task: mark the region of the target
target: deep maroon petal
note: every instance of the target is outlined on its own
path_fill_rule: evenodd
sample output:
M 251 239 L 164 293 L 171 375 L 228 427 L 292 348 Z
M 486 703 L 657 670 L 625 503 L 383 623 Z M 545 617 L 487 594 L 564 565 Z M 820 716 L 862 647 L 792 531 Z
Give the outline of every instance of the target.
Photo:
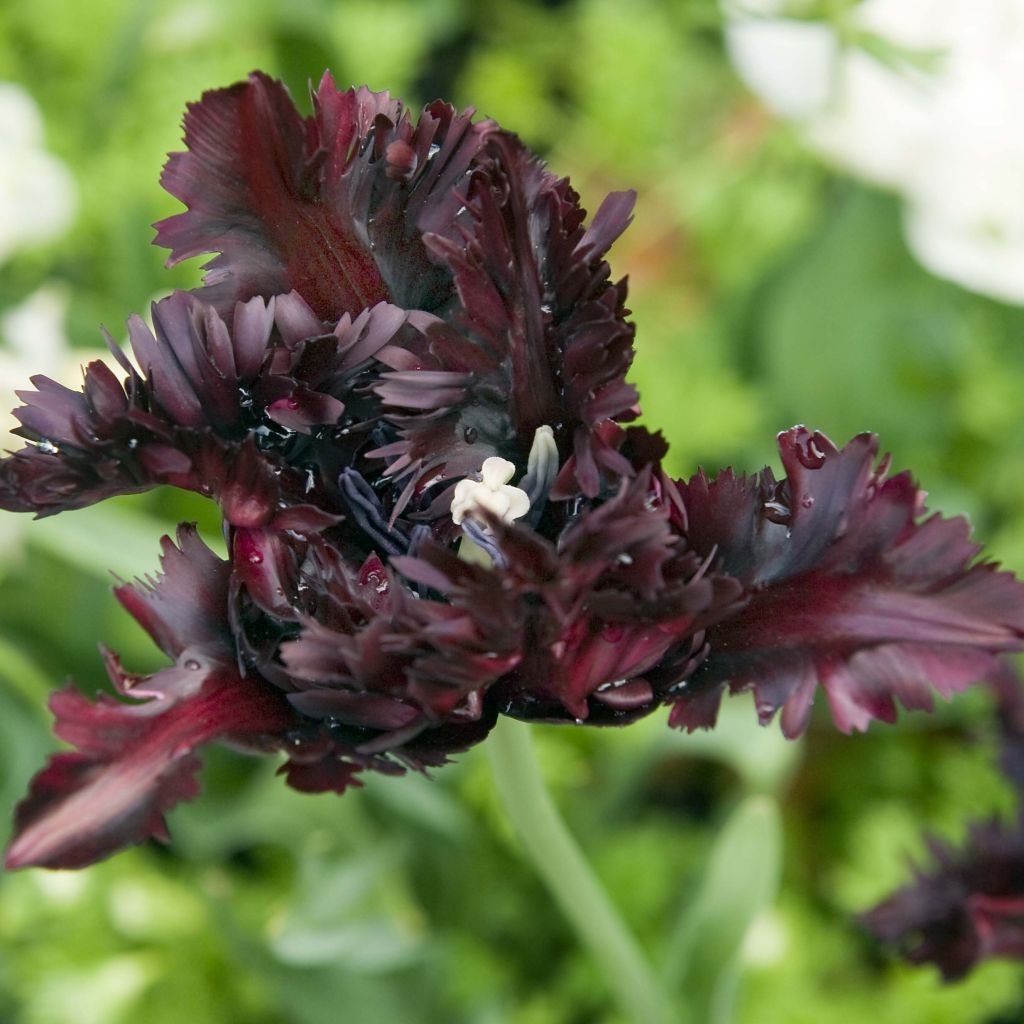
M 981 940 L 981 946 L 985 955 L 1024 960 L 1024 891 L 1011 896 L 997 897 L 976 894 L 969 901 L 969 910 Z
M 295 617 L 293 609 L 298 582 L 298 565 L 296 552 L 285 536 L 263 529 L 236 529 L 234 533 L 232 545 L 232 564 L 235 585 L 244 586 L 252 600 L 269 614 L 288 619 Z
M 396 730 L 407 728 L 425 715 L 424 724 L 448 720 L 463 721 L 479 716 L 479 692 L 519 661 L 519 636 L 514 610 L 485 569 L 463 562 L 439 548 L 430 548 L 443 561 L 447 603 L 413 595 L 387 575 L 379 558 L 369 558 L 357 573 L 346 566 L 340 554 L 319 543 L 311 548 L 312 561 L 321 563 L 305 580 L 307 588 L 322 593 L 316 604 L 319 618 L 302 617 L 302 633 L 281 646 L 281 658 L 299 691 L 288 698 L 305 714 L 361 728 Z M 418 559 L 398 558 L 394 565 L 414 569 L 428 564 Z
M 189 209 L 158 224 L 156 243 L 171 249 L 170 264 L 204 253 L 220 253 L 209 265 L 203 297 L 227 314 L 236 300 L 297 290 L 325 317 L 363 308 L 385 297 L 384 287 L 370 254 L 356 239 L 353 223 L 345 217 L 331 217 L 317 207 L 309 132 L 283 85 L 257 72 L 244 83 L 206 93 L 198 103 L 190 105 L 184 123 L 187 152 L 171 154 L 161 179 L 163 186 Z M 338 148 L 354 145 L 359 128 L 365 133 L 377 113 L 397 114 L 397 106 L 384 95 L 361 90 L 353 99 L 347 120 L 339 124 Z
M 288 699 L 294 708 L 311 717 L 327 719 L 333 718 L 359 728 L 367 728 L 387 731 L 403 728 L 419 718 L 421 713 L 418 709 L 399 700 L 369 693 L 360 693 L 321 687 L 290 694 Z
M 139 704 L 124 704 L 102 696 L 93 704 L 72 687 L 55 693 L 51 701 L 58 735 L 79 747 L 79 752 L 57 754 L 33 782 L 28 796 L 16 810 L 15 833 L 4 862 L 9 869 L 32 865 L 61 868 L 82 867 L 151 837 L 166 838 L 163 814 L 177 803 L 198 794 L 196 749 L 218 738 L 280 732 L 294 719 L 279 693 L 257 679 L 242 679 L 228 667 L 203 665 L 198 659 L 157 673 L 143 688 L 159 695 Z
M 293 758 L 279 768 L 278 774 L 285 777 L 287 785 L 299 792 L 314 794 L 326 792 L 343 793 L 352 787 L 358 787 L 364 784 L 356 777 L 362 769 L 360 765 L 341 759 L 331 753 L 317 760 L 306 763 Z
M 82 392 L 73 391 L 41 375 L 31 378 L 36 390 L 17 392 L 25 404 L 13 412 L 22 425 L 18 431 L 31 442 L 13 455 L 0 459 L 0 507 L 9 511 L 31 511 L 42 517 L 66 509 L 81 508 L 111 496 L 145 490 L 152 486 L 155 473 L 139 458 L 131 443 L 137 427 L 130 421 L 134 403 L 108 366 L 97 360 L 86 367 Z
M 36 390 L 18 393 L 26 404 L 14 412 L 30 445 L 0 462 L 0 507 L 44 515 L 84 506 L 117 494 L 134 493 L 163 482 L 218 496 L 224 475 L 220 465 L 210 469 L 211 448 L 220 445 L 220 455 L 237 444 L 253 426 L 250 393 L 267 353 L 274 310 L 259 298 L 237 308 L 237 328 L 230 334 L 219 315 L 181 291 L 152 305 L 153 331 L 135 316 L 127 324 L 138 371 L 115 345 L 114 350 L 127 375 L 122 383 L 101 361 L 88 365 L 80 393 L 42 377 L 32 378 Z
M 482 149 L 478 168 L 464 196 L 465 206 L 458 219 L 424 239 L 436 261 L 451 271 L 458 300 L 444 324 L 426 328 L 428 344 L 405 354 L 389 349 L 381 357 L 392 369 L 375 389 L 401 439 L 370 454 L 393 459 L 386 472 L 393 477 L 442 474 L 449 479 L 479 468 L 485 458 L 498 454 L 524 467 L 537 428 L 550 426 L 569 468 L 555 496 L 596 495 L 604 481 L 632 474 L 632 466 L 608 447 L 599 429 L 602 423 L 635 416 L 636 390 L 624 380 L 633 356 L 633 327 L 626 321 L 625 286 L 609 284 L 605 250 L 629 222 L 633 194 L 609 197 L 587 233 L 578 197 L 565 180 L 554 177 L 514 136 L 495 131 Z
M 673 709 L 672 723 L 691 728 L 713 724 L 717 697 L 727 685 L 734 691 L 753 688 L 761 720 L 768 720 L 781 707 L 785 734 L 794 736 L 805 728 L 817 681 L 826 689 L 836 724 L 844 731 L 866 728 L 872 718 L 894 721 L 897 702 L 908 708 L 931 709 L 933 689 L 946 697 L 995 670 L 997 653 L 1021 649 L 1024 636 L 1024 586 L 989 563 L 971 564 L 979 549 L 969 539 L 965 520 L 922 519 L 922 495 L 907 474 L 886 477 L 887 461 L 876 467 L 877 440 L 862 434 L 839 451 L 823 435 L 796 428 L 779 437 L 786 478 L 777 483 L 768 469 L 756 478 L 738 477 L 727 471 L 711 482 L 702 473 L 681 486 L 690 543 L 743 585 L 747 599 L 744 608 L 708 631 L 712 653 Z
M 167 655 L 175 659 L 188 647 L 230 661 L 233 649 L 227 617 L 227 597 L 231 568 L 229 563 L 216 556 L 201 540 L 195 527 L 183 524 L 177 530 L 177 546 L 167 535 L 161 539 L 161 573 L 157 578 L 121 585 L 114 590 L 118 599 Z
M 163 186 L 189 209 L 158 224 L 156 243 L 171 249 L 170 264 L 203 253 L 220 253 L 209 264 L 203 296 L 227 317 L 236 300 L 297 290 L 321 319 L 336 320 L 345 312 L 354 314 L 388 297 L 409 308 L 436 308 L 448 297 L 447 275 L 428 261 L 419 236 L 452 218 L 460 205 L 456 193 L 490 127 L 437 102 L 426 108 L 415 128 L 399 101 L 364 88 L 340 91 L 326 74 L 314 96 L 314 115 L 303 119 L 282 84 L 256 72 L 245 82 L 206 94 L 189 108 L 184 123 L 187 152 L 171 154 L 162 178 Z

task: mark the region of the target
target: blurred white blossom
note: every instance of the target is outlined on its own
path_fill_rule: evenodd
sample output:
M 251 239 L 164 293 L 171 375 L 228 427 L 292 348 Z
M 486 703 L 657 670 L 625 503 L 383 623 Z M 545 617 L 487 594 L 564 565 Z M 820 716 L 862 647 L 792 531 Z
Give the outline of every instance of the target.
M 83 365 L 98 358 L 108 363 L 117 375 L 121 374 L 121 368 L 107 349 L 98 347 L 86 349 L 70 347 L 65 328 L 69 299 L 68 290 L 57 284 L 50 283 L 42 286 L 17 306 L 0 314 L 0 397 L 3 403 L 0 413 L 0 449 L 21 448 L 25 441 L 9 432 L 18 424 L 10 409 L 21 404 L 15 394 L 16 390 L 31 389 L 30 378 L 38 373 L 76 390 L 82 385 Z
M 918 259 L 933 272 L 980 292 L 1024 304 L 1024 134 L 1020 130 L 1024 108 L 1024 3 L 1018 0 L 868 0 L 847 11 L 842 36 L 832 24 L 781 17 L 794 9 L 774 0 L 728 6 L 727 43 L 733 63 L 746 84 L 776 113 L 797 122 L 810 146 L 863 179 L 900 192 L 904 198 L 907 240 Z
M 9 408 L 20 403 L 13 392 L 30 387 L 29 377 L 40 372 L 66 384 L 75 383 L 81 353 L 73 353 L 69 348 L 64 327 L 68 298 L 65 290 L 55 285 L 44 285 L 19 305 L 5 312 L 0 318 L 0 389 L 4 404 L 0 414 L 0 447 L 7 449 L 21 447 L 24 442 L 9 432 L 18 424 Z
M 60 160 L 44 149 L 42 117 L 32 98 L 20 85 L 0 81 L 0 263 L 4 262 L 19 249 L 56 238 L 70 226 L 76 204 L 76 190 L 71 174 Z
M 21 404 L 14 392 L 31 388 L 30 376 L 43 374 L 75 390 L 81 385 L 83 364 L 101 357 L 119 372 L 116 362 L 106 349 L 85 350 L 70 348 L 66 334 L 65 323 L 69 300 L 67 289 L 55 284 L 45 284 L 21 303 L 0 315 L 0 451 L 5 452 L 20 449 L 26 442 L 11 432 L 18 424 L 11 410 Z M 23 529 L 29 521 L 27 516 L 0 512 L 0 574 L 5 560 L 18 554 Z

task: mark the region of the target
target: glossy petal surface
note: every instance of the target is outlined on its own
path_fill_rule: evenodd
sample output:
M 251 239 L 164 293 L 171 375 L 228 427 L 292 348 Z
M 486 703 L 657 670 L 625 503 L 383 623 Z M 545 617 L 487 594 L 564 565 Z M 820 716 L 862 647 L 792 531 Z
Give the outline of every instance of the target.
M 946 698 L 994 670 L 998 653 L 1020 649 L 1024 632 L 1024 587 L 1010 574 L 974 560 L 980 548 L 969 540 L 966 520 L 923 516 L 923 496 L 906 472 L 889 478 L 886 460 L 876 466 L 877 440 L 862 434 L 840 450 L 820 434 L 797 428 L 780 436 L 780 450 L 787 477 L 778 483 L 768 469 L 756 477 L 737 477 L 728 470 L 712 481 L 701 473 L 680 487 L 688 519 L 687 538 L 696 550 L 713 557 L 716 569 L 737 579 L 747 592 L 744 608 L 707 632 L 712 652 L 673 710 L 672 724 L 693 728 L 713 724 L 722 691 L 752 688 L 763 721 L 782 709 L 782 730 L 791 737 L 804 730 L 818 683 L 826 690 L 835 723 L 844 731 L 866 728 L 872 718 L 894 721 L 897 701 L 907 708 L 931 710 L 934 690 Z

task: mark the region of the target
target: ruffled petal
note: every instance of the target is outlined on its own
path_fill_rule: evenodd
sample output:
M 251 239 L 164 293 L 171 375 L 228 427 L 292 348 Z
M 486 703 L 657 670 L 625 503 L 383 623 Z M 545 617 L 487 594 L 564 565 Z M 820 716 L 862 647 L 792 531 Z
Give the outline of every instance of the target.
M 177 531 L 177 545 L 168 536 L 162 537 L 161 572 L 155 579 L 140 580 L 117 587 L 115 593 L 121 603 L 167 655 L 177 659 L 187 647 L 229 662 L 234 650 L 228 619 L 228 590 L 232 565 L 214 554 L 200 538 L 194 525 L 182 524 Z
M 247 738 L 282 731 L 294 718 L 282 696 L 257 678 L 241 679 L 233 669 L 187 653 L 179 664 L 143 681 L 137 692 L 149 695 L 146 701 L 130 705 L 102 696 L 93 704 L 72 687 L 58 692 L 50 699 L 58 736 L 76 745 L 77 752 L 56 754 L 33 781 L 29 794 L 16 811 L 14 836 L 6 855 L 5 866 L 10 869 L 32 865 L 59 868 L 82 867 L 152 837 L 167 838 L 164 813 L 177 803 L 194 797 L 198 791 L 196 750 L 215 739 L 229 737 Z M 125 678 L 112 666 L 111 676 L 120 683 Z
M 379 559 L 372 555 L 356 573 L 333 551 L 318 542 L 310 547 L 316 570 L 305 577 L 306 587 L 317 593 L 317 618 L 302 615 L 300 636 L 281 645 L 281 658 L 298 690 L 288 698 L 305 714 L 360 728 L 396 731 L 420 722 L 423 728 L 447 721 L 462 723 L 479 718 L 483 690 L 518 662 L 520 655 L 515 605 L 506 599 L 485 569 L 470 565 L 433 544 L 424 553 L 431 561 L 405 557 L 393 559 L 395 567 L 414 574 L 441 560 L 434 574 L 445 588 L 446 603 L 414 595 L 387 573 Z
M 779 436 L 786 479 L 777 483 L 769 470 L 752 479 L 725 472 L 712 482 L 701 473 L 680 487 L 688 521 L 689 543 L 743 585 L 747 599 L 743 609 L 707 631 L 711 654 L 673 708 L 672 723 L 689 728 L 712 725 L 723 689 L 754 691 L 759 714 L 766 722 L 782 707 L 782 730 L 791 737 L 805 728 L 817 682 L 825 689 L 837 727 L 846 732 L 866 728 L 872 718 L 893 722 L 897 707 L 931 709 L 934 691 L 946 697 L 995 670 L 997 653 L 1024 648 L 1024 585 L 989 563 L 973 563 L 979 548 L 970 542 L 965 519 L 922 518 L 923 496 L 906 473 L 887 478 L 887 460 L 876 467 L 877 440 L 862 434 L 839 451 L 823 435 L 796 428 Z
M 626 321 L 625 284 L 611 285 L 604 251 L 629 223 L 633 194 L 612 195 L 602 206 L 588 232 L 583 227 L 584 212 L 567 180 L 555 178 L 515 137 L 498 131 L 489 138 L 465 195 L 465 208 L 456 221 L 424 239 L 431 254 L 452 273 L 459 303 L 445 322 L 427 329 L 428 343 L 407 354 L 389 350 L 381 357 L 392 369 L 376 388 L 401 439 L 370 454 L 393 459 L 385 472 L 394 477 L 443 474 L 447 479 L 479 468 L 485 459 L 498 454 L 524 467 L 537 428 L 551 426 L 568 468 L 556 489 L 558 495 L 597 494 L 603 483 L 632 473 L 632 466 L 605 441 L 599 428 L 604 422 L 634 418 L 638 393 L 624 379 L 633 358 L 633 327 Z
M 448 298 L 447 272 L 429 262 L 419 238 L 450 220 L 458 209 L 457 188 L 466 180 L 479 146 L 493 126 L 438 102 L 427 107 L 414 128 L 404 107 L 388 95 L 363 88 L 341 91 L 326 74 L 314 96 L 314 115 L 302 118 L 282 83 L 256 72 L 245 82 L 206 94 L 188 109 L 184 124 L 187 151 L 170 155 L 161 184 L 188 209 L 157 224 L 156 243 L 171 250 L 170 265 L 202 253 L 219 253 L 209 264 L 201 296 L 228 317 L 236 300 L 297 290 L 320 318 L 332 321 L 388 298 L 408 308 L 438 309 Z

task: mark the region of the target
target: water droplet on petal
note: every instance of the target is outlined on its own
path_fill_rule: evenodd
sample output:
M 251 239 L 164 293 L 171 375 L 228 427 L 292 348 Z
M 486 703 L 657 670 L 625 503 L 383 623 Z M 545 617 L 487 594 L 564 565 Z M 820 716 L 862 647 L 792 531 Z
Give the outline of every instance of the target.
M 768 699 L 760 698 L 755 700 L 755 705 L 760 725 L 764 726 L 770 723 L 777 709 L 776 705 Z
M 833 540 L 837 540 L 843 537 L 847 532 L 849 528 L 849 517 L 848 513 L 844 511 L 839 517 L 836 523 Z
M 811 470 L 818 469 L 824 464 L 826 458 L 825 454 L 818 445 L 816 437 L 812 436 L 805 441 L 797 441 L 794 450 L 797 458 L 804 467 Z
M 769 521 L 778 525 L 788 525 L 790 518 L 790 509 L 783 503 L 777 500 L 771 500 L 765 502 L 763 507 L 765 516 Z

